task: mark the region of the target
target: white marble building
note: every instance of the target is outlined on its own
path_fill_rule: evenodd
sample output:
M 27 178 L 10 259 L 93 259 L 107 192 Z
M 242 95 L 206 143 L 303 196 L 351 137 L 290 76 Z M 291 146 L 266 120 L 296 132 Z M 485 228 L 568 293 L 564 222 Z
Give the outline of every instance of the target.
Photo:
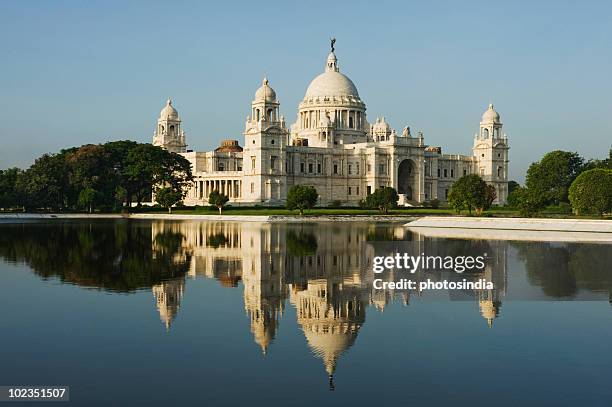
M 266 78 L 255 94 L 245 126 L 243 147 L 237 140 L 224 140 L 216 150 L 208 152 L 196 152 L 188 150 L 178 113 L 169 100 L 161 112 L 154 138 L 154 144 L 183 155 L 191 162 L 195 180 L 185 199 L 185 205 L 206 205 L 209 193 L 215 189 L 227 194 L 234 205 L 283 205 L 290 186 L 301 184 L 314 186 L 319 194 L 319 205 L 338 203 L 348 206 L 355 206 L 378 187 L 391 185 L 400 195 L 400 205 L 419 205 L 434 199 L 445 202 L 452 184 L 461 176 L 472 173 L 479 174 L 486 182 L 495 186 L 497 193 L 496 204 L 506 203 L 508 191 L 508 140 L 503 131 L 499 115 L 491 104 L 482 116 L 479 132 L 475 135 L 471 155 L 445 154 L 440 147 L 427 145 L 422 132 L 414 136 L 406 126 L 399 135 L 382 117 L 369 124 L 366 115 L 366 103 L 361 99 L 354 83 L 340 71 L 333 47 L 327 58 L 323 72 L 312 80 L 298 109 L 296 122 L 289 128 L 279 111 L 280 105 L 276 94 Z

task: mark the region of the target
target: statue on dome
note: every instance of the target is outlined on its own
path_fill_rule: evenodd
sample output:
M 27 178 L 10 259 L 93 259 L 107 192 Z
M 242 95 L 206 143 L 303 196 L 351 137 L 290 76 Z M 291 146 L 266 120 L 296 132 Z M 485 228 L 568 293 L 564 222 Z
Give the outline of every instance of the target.
M 335 47 L 334 47 L 336 40 L 335 38 L 332 38 L 330 39 L 331 43 L 331 52 L 333 53 L 335 51 Z

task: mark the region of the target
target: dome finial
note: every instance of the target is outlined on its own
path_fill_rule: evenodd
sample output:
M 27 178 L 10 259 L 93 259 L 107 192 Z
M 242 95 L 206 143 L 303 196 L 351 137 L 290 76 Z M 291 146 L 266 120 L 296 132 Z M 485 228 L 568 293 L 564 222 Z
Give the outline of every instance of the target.
M 267 78 L 267 76 L 264 76 L 262 83 L 262 85 L 268 85 L 269 83 L 269 82 Z
M 335 50 L 335 44 L 336 40 L 335 37 L 331 37 L 333 38 L 330 38 L 331 48 L 331 49 L 332 54 Z
M 168 97 L 167 101 L 167 105 L 170 106 L 172 105 L 172 102 L 171 97 Z

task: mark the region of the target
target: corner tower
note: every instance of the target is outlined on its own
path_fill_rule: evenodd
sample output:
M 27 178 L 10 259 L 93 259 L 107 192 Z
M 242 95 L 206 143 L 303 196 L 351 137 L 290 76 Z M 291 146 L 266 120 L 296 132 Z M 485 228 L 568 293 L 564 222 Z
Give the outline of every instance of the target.
M 286 196 L 286 181 L 285 154 L 287 142 L 287 132 L 284 117 L 279 115 L 279 104 L 275 92 L 269 85 L 268 79 L 264 78 L 262 85 L 256 92 L 251 109 L 251 115 L 247 117 L 245 127 L 245 143 L 243 151 L 243 198 L 253 202 L 264 202 L 268 204 L 280 204 Z
M 168 98 L 166 105 L 161 111 L 154 134 L 153 141 L 153 145 L 161 147 L 171 152 L 180 153 L 186 152 L 185 134 L 181 128 L 181 121 L 177 111 L 174 107 L 170 98 Z
M 507 136 L 502 131 L 503 124 L 501 122 L 499 113 L 494 108 L 492 103 L 482 116 L 479 133 L 475 135 L 473 150 L 476 165 L 475 172 L 479 175 L 489 184 L 493 185 L 496 190 L 497 197 L 494 203 L 501 205 L 505 204 L 507 200 L 508 190 L 508 151 L 509 149 Z

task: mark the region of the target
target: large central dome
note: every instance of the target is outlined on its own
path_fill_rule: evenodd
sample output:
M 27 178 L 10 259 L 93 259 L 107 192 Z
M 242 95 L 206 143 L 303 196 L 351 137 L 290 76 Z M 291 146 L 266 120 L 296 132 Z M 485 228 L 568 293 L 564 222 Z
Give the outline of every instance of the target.
M 319 75 L 312 81 L 308 87 L 305 95 L 305 99 L 331 97 L 350 97 L 358 99 L 359 95 L 356 87 L 352 81 L 345 75 L 339 72 L 337 65 L 337 60 L 335 55 L 332 51 L 328 57 L 325 72 Z

